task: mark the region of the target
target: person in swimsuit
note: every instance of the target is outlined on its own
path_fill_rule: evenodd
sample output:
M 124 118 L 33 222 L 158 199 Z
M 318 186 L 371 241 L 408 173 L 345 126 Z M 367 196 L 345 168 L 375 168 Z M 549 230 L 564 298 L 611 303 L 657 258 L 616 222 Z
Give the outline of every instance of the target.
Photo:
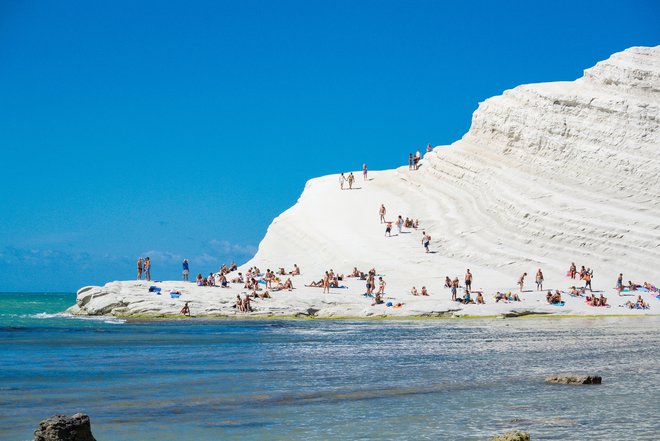
M 464 279 L 465 284 L 465 288 L 468 290 L 471 290 L 472 276 L 470 269 L 467 269 L 467 271 L 465 275 L 465 281 Z
M 379 210 L 380 221 L 381 223 L 385 223 L 385 219 L 386 209 L 383 203 L 381 206 Z
M 623 275 L 624 274 L 620 273 L 617 279 L 616 285 L 616 289 L 620 291 L 623 290 Z
M 367 175 L 368 171 L 366 163 L 364 163 L 363 166 L 363 178 L 366 182 L 367 178 Z
M 543 285 L 544 277 L 541 268 L 539 268 L 536 274 L 535 278 L 537 289 L 537 291 L 542 291 L 543 289 Z
M 387 222 L 385 233 L 385 236 L 387 236 L 391 237 L 392 222 Z
M 352 186 L 355 179 L 353 174 L 352 171 L 349 175 L 347 180 L 349 184 L 349 189 L 352 189 Z
M 403 233 L 402 232 L 403 223 L 404 223 L 403 219 L 401 215 L 399 215 L 398 220 L 397 218 L 396 224 L 398 231 L 399 234 Z
M 180 314 L 186 316 L 190 316 L 190 313 L 189 302 L 186 301 L 183 307 L 180 312 Z
M 151 279 L 151 262 L 149 257 L 146 257 L 144 261 L 144 266 L 145 280 L 150 281 Z
M 384 294 L 384 290 L 386 285 L 386 283 L 381 276 L 380 278 L 379 276 L 379 287 L 378 294 Z
M 344 183 L 346 180 L 344 173 L 341 173 L 339 180 L 340 184 L 340 189 L 343 190 L 344 188 Z
M 417 290 L 415 286 L 413 286 L 411 290 L 411 294 L 415 296 L 418 296 L 419 295 Z
M 520 277 L 517 284 L 518 284 L 520 288 L 520 292 L 523 292 L 524 280 L 527 275 L 527 274 L 525 271 Z
M 409 170 L 412 170 L 413 166 L 413 157 L 412 153 L 409 153 Z
M 459 286 L 459 280 L 457 276 L 452 282 L 451 290 L 452 296 L 452 301 L 457 301 L 457 290 Z
M 137 280 L 141 280 L 143 271 L 143 260 L 140 256 L 137 262 Z

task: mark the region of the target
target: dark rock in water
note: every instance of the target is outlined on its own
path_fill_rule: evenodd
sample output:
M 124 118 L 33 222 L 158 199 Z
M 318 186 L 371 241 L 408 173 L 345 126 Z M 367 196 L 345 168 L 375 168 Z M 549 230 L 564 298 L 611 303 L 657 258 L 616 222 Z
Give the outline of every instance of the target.
M 96 441 L 91 432 L 91 426 L 89 416 L 81 413 L 77 413 L 70 417 L 65 415 L 56 415 L 48 418 L 42 421 L 34 434 L 35 436 L 34 441 Z
M 497 436 L 490 439 L 490 441 L 530 441 L 531 439 L 529 433 L 521 431 L 515 430 L 517 431 L 511 431 Z
M 602 380 L 601 376 L 591 375 L 556 375 L 552 376 L 546 377 L 545 381 L 549 383 L 562 384 L 601 384 Z

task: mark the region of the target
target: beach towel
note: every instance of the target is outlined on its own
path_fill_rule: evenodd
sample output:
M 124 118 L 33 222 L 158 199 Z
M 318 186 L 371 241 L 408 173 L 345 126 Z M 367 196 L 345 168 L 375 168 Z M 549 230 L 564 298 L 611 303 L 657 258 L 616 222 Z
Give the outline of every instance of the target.
M 175 298 L 176 299 L 180 298 L 181 294 L 175 293 L 170 293 L 171 298 Z
M 565 302 L 564 301 L 560 301 L 562 302 L 550 304 L 553 306 L 556 306 L 561 307 L 565 306 Z
M 160 287 L 154 286 L 150 286 L 149 288 L 149 292 L 155 292 L 160 293 L 161 289 Z

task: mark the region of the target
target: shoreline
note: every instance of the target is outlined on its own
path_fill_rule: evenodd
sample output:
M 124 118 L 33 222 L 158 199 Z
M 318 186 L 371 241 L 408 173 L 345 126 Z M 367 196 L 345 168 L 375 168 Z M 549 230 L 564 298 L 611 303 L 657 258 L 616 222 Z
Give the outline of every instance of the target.
M 446 320 L 473 320 L 534 319 L 538 318 L 551 319 L 571 319 L 594 318 L 602 319 L 609 318 L 629 318 L 634 319 L 660 317 L 660 314 L 638 314 L 634 315 L 622 314 L 594 314 L 590 315 L 570 314 L 561 315 L 536 313 L 511 316 L 497 315 L 440 315 L 426 316 L 422 315 L 410 316 L 393 316 L 389 315 L 373 316 L 301 316 L 287 315 L 223 316 L 183 316 L 179 315 L 153 316 L 117 316 L 111 315 L 95 316 L 101 318 L 112 318 L 124 320 L 128 323 L 151 323 L 159 321 L 165 322 L 194 320 L 200 322 L 206 321 L 210 322 L 219 321 L 336 321 L 405 321 Z M 84 315 L 70 315 L 74 317 L 91 317 Z

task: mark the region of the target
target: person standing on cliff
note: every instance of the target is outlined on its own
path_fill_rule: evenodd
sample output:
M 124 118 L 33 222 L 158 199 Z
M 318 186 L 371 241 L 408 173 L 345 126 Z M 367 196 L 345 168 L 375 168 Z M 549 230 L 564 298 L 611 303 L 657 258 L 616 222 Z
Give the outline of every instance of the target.
M 366 182 L 367 178 L 367 175 L 368 171 L 366 163 L 364 163 L 363 166 L 363 178 Z
M 544 277 L 541 268 L 539 268 L 537 272 L 535 277 L 537 289 L 537 291 L 543 291 L 543 285 Z
M 467 290 L 471 290 L 472 278 L 472 274 L 470 271 L 470 269 L 467 269 L 467 273 L 466 271 L 464 282 L 465 282 L 465 287 Z
M 518 284 L 520 288 L 520 292 L 522 293 L 523 292 L 524 280 L 527 275 L 527 274 L 525 271 L 520 277 L 518 281 Z
M 340 189 L 343 190 L 344 188 L 344 183 L 346 180 L 344 173 L 341 173 L 339 180 L 340 184 Z
M 413 168 L 413 157 L 412 153 L 409 153 L 409 170 L 412 170 Z
M 353 173 L 351 172 L 348 177 L 349 190 L 350 189 L 352 189 L 352 186 L 355 179 Z
M 137 280 L 141 280 L 143 271 L 143 261 L 142 257 L 139 257 L 137 263 Z
M 188 281 L 189 279 L 189 264 L 187 259 L 184 259 L 183 262 L 182 267 L 183 265 L 183 281 Z
M 145 280 L 150 281 L 151 279 L 151 262 L 149 257 L 146 257 L 144 260 L 144 268 Z
M 386 222 L 385 219 L 386 209 L 383 203 L 381 206 L 379 210 L 380 221 L 381 223 L 385 223 Z

